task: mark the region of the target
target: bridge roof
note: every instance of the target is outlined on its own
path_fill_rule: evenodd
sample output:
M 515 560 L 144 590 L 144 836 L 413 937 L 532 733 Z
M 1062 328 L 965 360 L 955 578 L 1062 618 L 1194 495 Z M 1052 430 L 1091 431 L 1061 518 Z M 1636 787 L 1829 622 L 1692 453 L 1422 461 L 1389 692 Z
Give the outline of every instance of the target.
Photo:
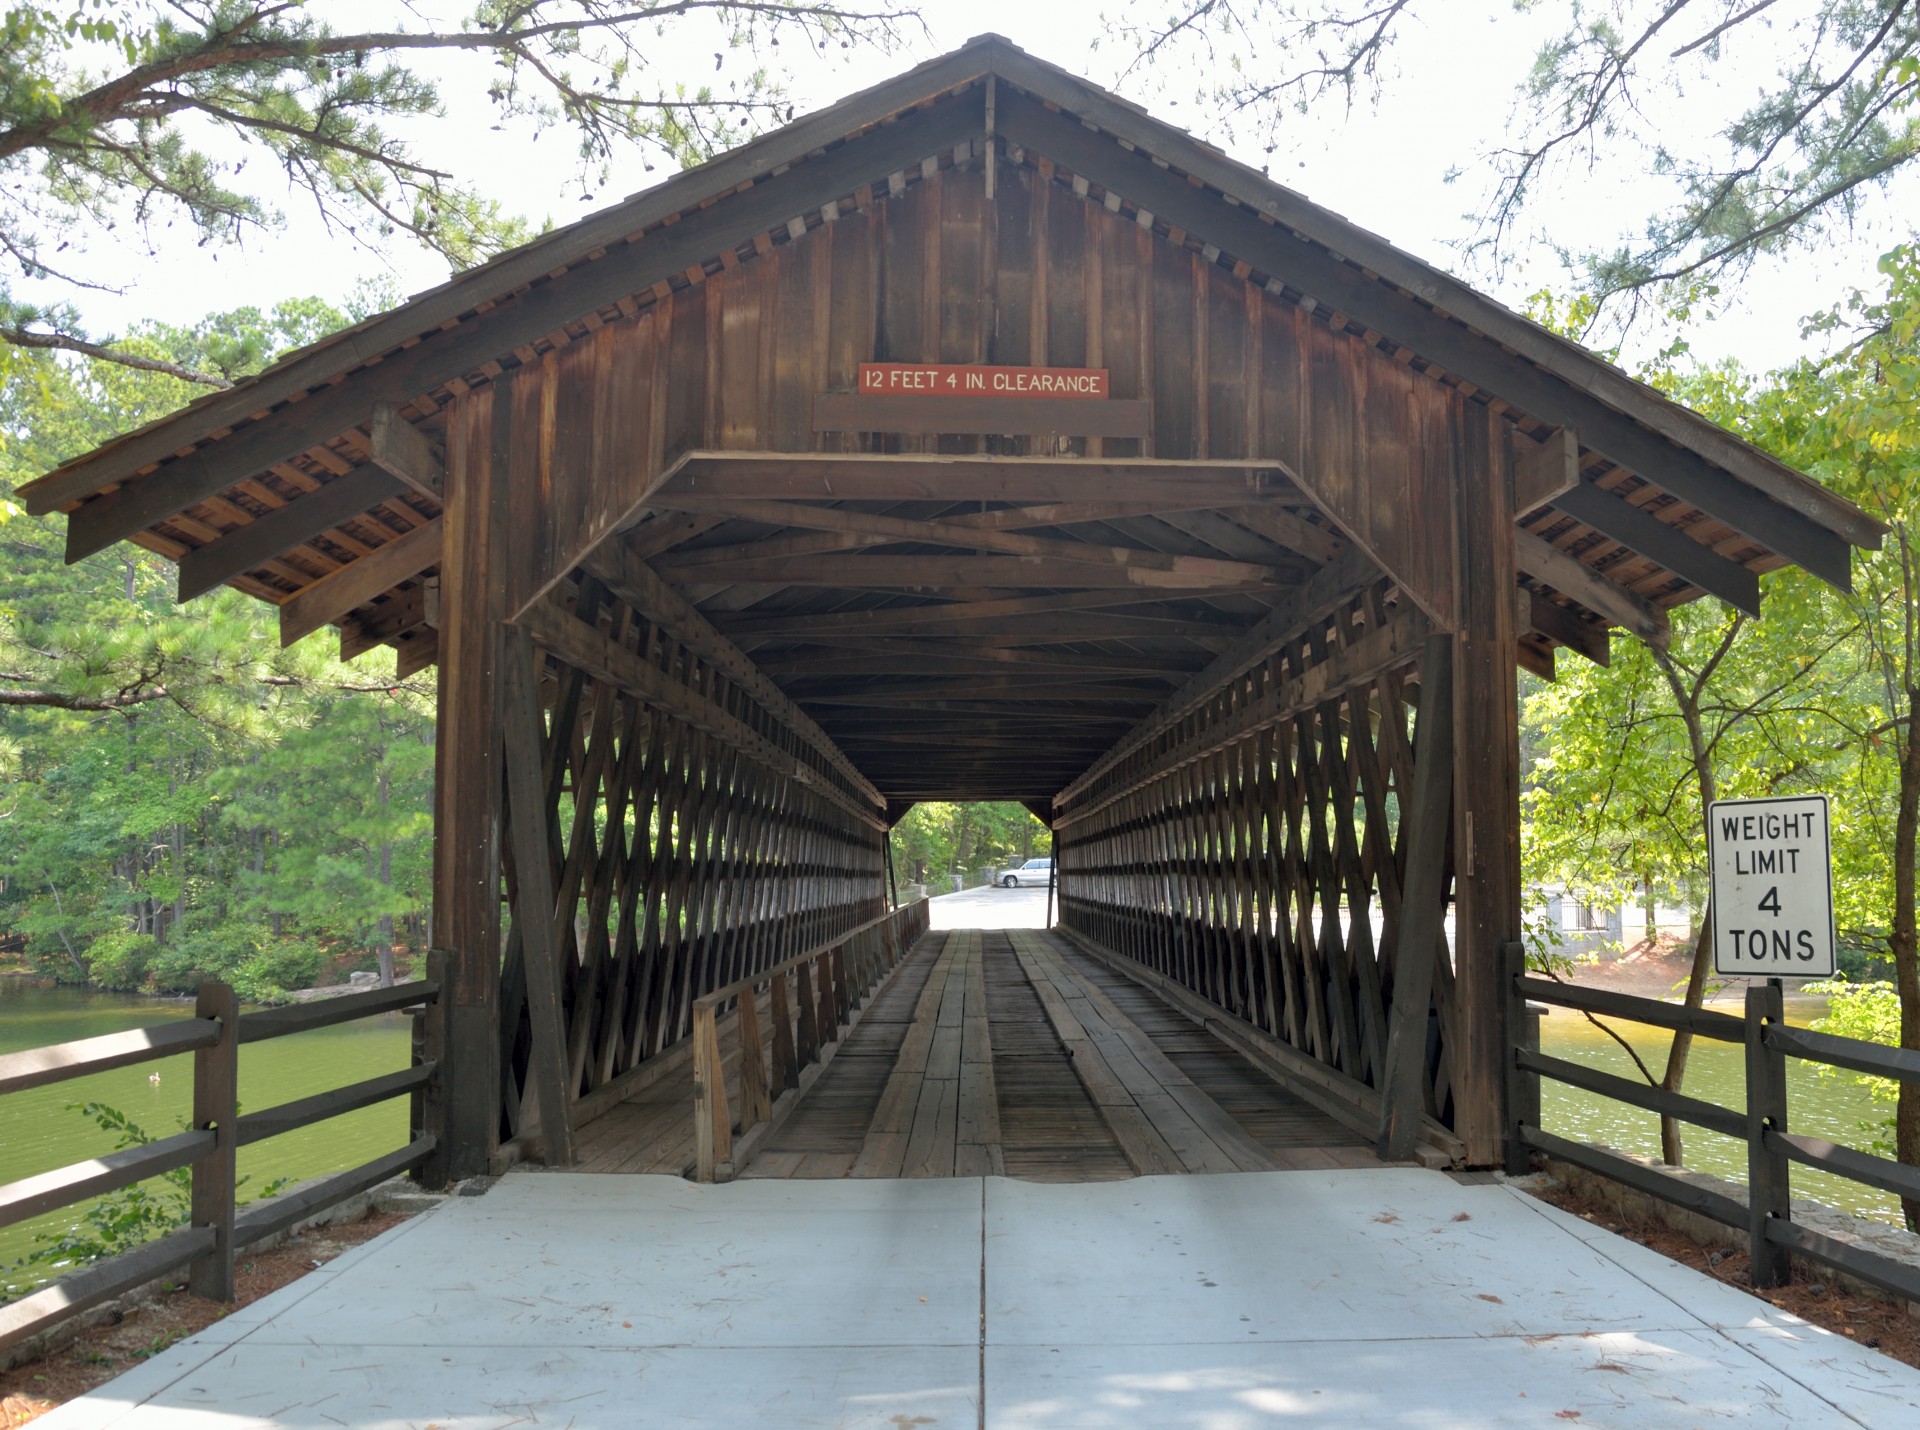
M 1881 525 L 1816 483 L 1584 350 L 1130 103 L 988 35 L 486 264 L 75 460 L 23 489 L 30 510 L 68 512 L 70 560 L 127 538 L 180 562 L 183 599 L 225 582 L 281 607 L 286 639 L 337 622 L 345 655 L 393 643 L 405 674 L 432 661 L 445 415 L 463 397 L 792 247 L 863 206 L 912 195 L 943 170 L 999 165 L 1133 224 L 1264 303 L 1282 306 L 1505 420 L 1522 452 L 1518 530 L 1533 616 L 1522 660 L 1544 671 L 1558 646 L 1604 660 L 1606 627 L 1619 623 L 1658 639 L 1665 608 L 1709 592 L 1755 610 L 1759 574 L 1792 562 L 1844 587 L 1852 546 L 1877 547 Z M 1202 462 L 1181 476 L 1240 488 L 1181 517 L 1160 496 L 1107 505 L 1094 529 L 1067 522 L 1027 531 L 1032 542 L 1095 541 L 1131 572 L 1074 589 L 1054 566 L 1019 580 L 1020 541 L 1005 530 L 982 546 L 880 540 L 885 519 L 921 522 L 1002 507 L 989 480 L 933 488 L 962 469 L 931 460 L 965 455 L 931 442 L 869 443 L 871 455 L 900 459 L 869 503 L 818 494 L 847 513 L 835 544 L 820 524 L 660 504 L 625 513 L 639 554 L 682 564 L 673 584 L 759 661 L 875 773 L 890 768 L 888 700 L 951 719 L 953 740 L 1004 746 L 1016 736 L 965 731 L 988 701 L 1059 686 L 1017 669 L 1073 656 L 1084 668 L 1075 698 L 1030 693 L 1028 731 L 1056 719 L 1074 732 L 1053 762 L 974 760 L 982 779 L 1008 794 L 1044 794 L 1260 623 L 1289 589 L 1365 538 L 1281 462 Z M 946 634 L 974 648 L 953 670 L 1007 674 L 972 705 L 933 694 L 877 690 L 911 608 L 933 604 L 937 590 Z M 1020 654 L 1021 621 L 1077 606 L 1042 656 Z M 1110 583 L 1137 583 L 1145 568 L 1185 569 L 1156 588 L 1165 599 L 1118 608 Z M 807 621 L 823 637 L 835 621 L 868 639 L 838 654 L 783 639 Z M 683 499 L 689 462 L 740 475 L 752 454 L 705 449 L 676 451 Z M 752 539 L 787 543 L 778 568 L 700 553 Z M 867 692 L 851 712 L 818 683 L 834 673 Z M 804 445 L 852 470 L 844 440 L 810 433 Z M 1135 450 L 1111 479 L 1152 480 L 1151 459 Z M 1028 493 L 1046 488 L 1043 460 L 1022 471 Z M 1084 442 L 1059 460 L 1089 479 Z

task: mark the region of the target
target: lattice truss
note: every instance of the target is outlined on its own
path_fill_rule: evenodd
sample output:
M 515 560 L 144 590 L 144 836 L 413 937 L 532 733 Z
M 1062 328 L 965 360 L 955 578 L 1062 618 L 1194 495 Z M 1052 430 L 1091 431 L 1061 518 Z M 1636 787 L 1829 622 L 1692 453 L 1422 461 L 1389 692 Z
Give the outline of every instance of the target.
M 1352 1079 L 1381 1088 L 1407 912 L 1402 896 L 1416 819 L 1413 796 L 1424 616 L 1386 582 L 1378 582 L 1307 628 L 1165 730 L 1110 764 L 1058 815 L 1061 919 L 1068 928 L 1135 960 Z M 1442 866 L 1440 909 L 1423 921 L 1439 945 L 1428 949 L 1433 991 L 1423 1076 L 1426 1112 L 1452 1125 L 1447 1047 L 1453 983 L 1441 920 L 1452 886 L 1450 795 L 1423 822 Z
M 523 648 L 530 679 L 514 680 L 515 628 L 509 626 L 503 683 L 508 828 L 502 841 L 507 922 L 501 980 L 503 1102 L 507 1135 L 520 1133 L 529 1067 L 544 1036 L 563 1040 L 568 1096 L 581 1097 L 688 1035 L 694 1000 L 885 913 L 883 825 L 824 753 L 700 650 L 585 576 L 563 587 Z M 520 683 L 533 692 L 512 709 Z

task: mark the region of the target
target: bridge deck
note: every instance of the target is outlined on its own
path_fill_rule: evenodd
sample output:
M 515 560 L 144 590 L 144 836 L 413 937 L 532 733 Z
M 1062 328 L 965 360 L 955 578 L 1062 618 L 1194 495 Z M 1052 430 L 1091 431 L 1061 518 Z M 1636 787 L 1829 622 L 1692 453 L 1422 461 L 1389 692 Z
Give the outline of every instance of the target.
M 1001 1175 L 1042 1182 L 1090 1182 L 1153 1174 L 1377 1167 L 1381 1164 L 1360 1136 L 1301 1100 L 1150 991 L 1053 935 L 1034 930 L 968 930 L 928 933 L 869 1004 L 829 1065 L 743 1170 L 744 1178 L 935 1177 Z M 691 1069 L 680 1068 L 581 1130 L 579 1171 L 682 1173 L 693 1160 Z M 731 1051 L 725 1046 L 731 1106 L 739 1107 Z

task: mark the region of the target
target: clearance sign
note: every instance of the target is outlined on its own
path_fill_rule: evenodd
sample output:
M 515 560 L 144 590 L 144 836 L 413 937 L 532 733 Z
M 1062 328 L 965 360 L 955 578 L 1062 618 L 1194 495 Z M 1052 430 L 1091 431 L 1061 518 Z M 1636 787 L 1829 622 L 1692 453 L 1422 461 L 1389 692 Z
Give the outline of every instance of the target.
M 859 367 L 859 393 L 870 396 L 1009 397 L 1041 399 L 1105 399 L 1109 397 L 1109 370 L 983 365 L 863 363 Z
M 1716 801 L 1708 813 L 1716 973 L 1755 976 L 1830 977 L 1836 972 L 1828 804 L 1824 794 L 1803 797 Z

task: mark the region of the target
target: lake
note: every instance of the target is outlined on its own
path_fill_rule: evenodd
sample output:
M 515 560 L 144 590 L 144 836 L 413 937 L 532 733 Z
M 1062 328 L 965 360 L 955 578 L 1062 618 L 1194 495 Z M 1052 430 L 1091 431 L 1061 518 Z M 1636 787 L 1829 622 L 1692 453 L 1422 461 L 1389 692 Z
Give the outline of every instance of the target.
M 117 1108 L 156 1139 L 184 1128 L 192 1112 L 192 1055 L 186 1054 L 0 1096 L 0 1182 L 16 1180 L 114 1150 L 114 1138 L 69 1105 L 95 1101 Z M 254 1111 L 409 1066 L 411 1030 L 409 1017 L 394 1013 L 241 1047 L 239 1051 L 239 1093 L 242 1111 Z M 55 987 L 24 978 L 0 977 L 0 1054 L 192 1017 L 192 1004 Z M 243 1199 L 281 1176 L 299 1181 L 356 1166 L 405 1145 L 409 1105 L 404 1097 L 241 1149 L 238 1157 Z M 78 1206 L 0 1230 L 0 1267 L 8 1266 L 34 1247 L 36 1234 L 70 1225 L 81 1211 Z
M 1813 1063 L 1787 1058 L 1789 1129 L 1869 1151 L 1874 1134 L 1862 1127 L 1892 1117 L 1892 1104 L 1876 1104 L 1863 1086 L 1845 1076 L 1822 1076 Z M 1543 1129 L 1569 1139 L 1603 1143 L 1625 1152 L 1657 1157 L 1660 1149 L 1657 1115 L 1545 1079 L 1541 1080 Z M 1542 1052 L 1639 1081 L 1642 1076 L 1620 1045 L 1577 1012 L 1554 1007 L 1542 1020 Z M 1695 1038 L 1689 1057 L 1685 1093 L 1733 1109 L 1744 1109 L 1744 1048 L 1740 1045 Z M 1793 1163 L 1790 1172 L 1793 1194 L 1872 1219 L 1900 1223 L 1896 1200 L 1891 1195 Z M 1688 1167 L 1746 1184 L 1746 1143 L 1682 1123 L 1683 1150 Z M 1671 1033 L 1609 1019 L 1631 1043 L 1657 1079 L 1664 1071 Z M 1788 998 L 1787 1022 L 1800 1027 L 1825 1014 L 1824 999 Z M 1739 1004 L 1726 1004 L 1723 1011 L 1739 1014 Z

